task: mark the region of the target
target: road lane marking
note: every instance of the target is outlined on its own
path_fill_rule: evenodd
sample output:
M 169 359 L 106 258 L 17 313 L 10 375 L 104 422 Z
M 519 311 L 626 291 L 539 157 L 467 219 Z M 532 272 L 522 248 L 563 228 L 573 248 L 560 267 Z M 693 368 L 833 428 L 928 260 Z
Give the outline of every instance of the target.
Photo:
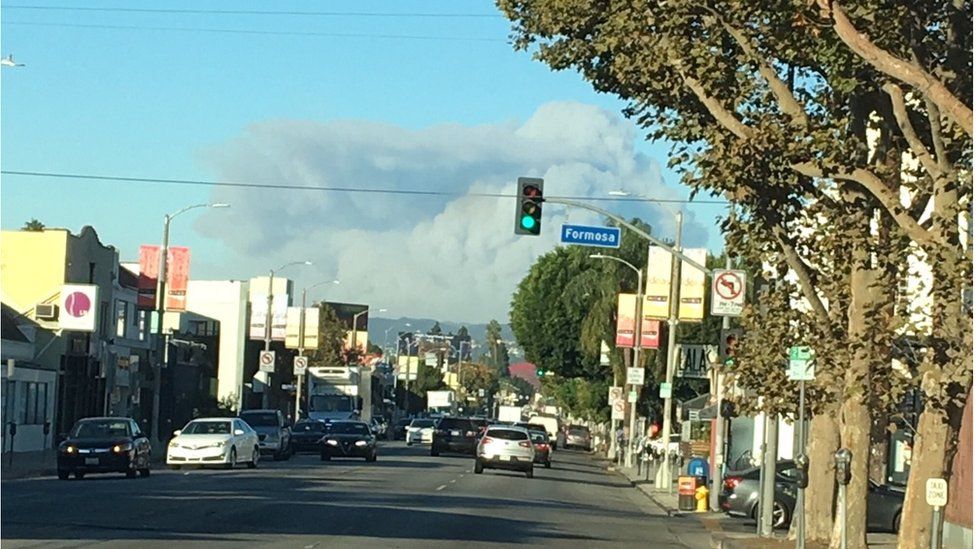
M 450 483 L 454 483 L 458 480 L 457 479 L 454 479 L 450 480 Z
M 436 491 L 440 491 L 446 488 L 446 485 L 442 485 L 438 487 L 437 486 Z

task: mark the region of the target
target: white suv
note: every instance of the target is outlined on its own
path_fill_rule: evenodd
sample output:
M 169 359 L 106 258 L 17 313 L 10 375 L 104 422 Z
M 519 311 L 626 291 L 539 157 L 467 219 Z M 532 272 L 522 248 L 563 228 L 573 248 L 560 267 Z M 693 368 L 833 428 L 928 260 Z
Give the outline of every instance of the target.
M 527 478 L 533 478 L 533 466 L 535 451 L 528 432 L 525 428 L 510 426 L 489 426 L 482 438 L 478 443 L 474 470 L 475 474 L 481 474 L 485 468 L 509 469 L 523 471 Z

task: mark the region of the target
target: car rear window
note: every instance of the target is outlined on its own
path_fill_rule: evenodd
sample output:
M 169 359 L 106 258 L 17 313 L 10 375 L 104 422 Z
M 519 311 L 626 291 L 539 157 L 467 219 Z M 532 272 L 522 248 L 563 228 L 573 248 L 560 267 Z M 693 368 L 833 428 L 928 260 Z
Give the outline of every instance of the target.
M 578 428 L 573 428 L 569 430 L 569 434 L 576 436 L 587 436 L 590 434 L 589 433 L 588 429 Z
M 527 440 L 529 437 L 527 432 L 513 429 L 490 428 L 485 435 L 488 437 L 506 440 Z
M 533 442 L 538 443 L 547 443 L 549 439 L 547 434 L 542 433 L 535 431 L 537 432 L 530 432 L 531 437 Z
M 245 413 L 240 414 L 240 417 L 252 427 L 274 427 L 278 426 L 278 418 L 276 413 L 270 412 Z
M 460 418 L 442 418 L 438 424 L 438 429 L 454 429 L 471 430 L 475 428 L 471 420 Z
M 435 424 L 433 420 L 413 420 L 410 426 L 420 428 L 426 428 L 431 427 Z

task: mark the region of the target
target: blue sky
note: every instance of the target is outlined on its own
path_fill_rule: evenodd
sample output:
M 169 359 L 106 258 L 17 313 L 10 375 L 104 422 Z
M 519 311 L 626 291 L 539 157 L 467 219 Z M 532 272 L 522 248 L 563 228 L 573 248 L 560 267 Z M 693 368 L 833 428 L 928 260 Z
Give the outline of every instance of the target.
M 383 159 L 394 158 L 399 167 L 433 149 L 428 165 L 410 177 L 383 179 L 383 186 L 438 187 L 503 189 L 509 171 L 486 165 L 508 163 L 502 152 L 483 155 L 479 150 L 509 139 L 506 133 L 557 142 L 564 138 L 553 119 L 579 115 L 572 133 L 589 133 L 587 124 L 598 124 L 603 137 L 577 146 L 578 160 L 551 150 L 538 171 L 547 174 L 547 193 L 554 173 L 579 178 L 579 185 L 565 188 L 602 196 L 613 186 L 675 197 L 688 195 L 665 167 L 668 145 L 644 143 L 639 130 L 619 115 L 623 102 L 594 92 L 575 72 L 556 73 L 506 44 L 509 25 L 490 2 L 399 1 L 395 2 L 166 2 L 167 9 L 442 13 L 488 14 L 492 17 L 470 18 L 181 14 L 17 9 L 17 5 L 63 5 L 7 2 L 2 8 L 1 52 L 28 66 L 2 69 L 2 169 L 182 179 L 232 179 L 281 184 L 283 175 L 367 187 L 382 179 L 375 170 Z M 387 214 L 405 205 L 383 197 L 383 209 L 349 217 L 311 241 L 294 236 L 312 234 L 308 224 L 283 232 L 281 244 L 260 253 L 240 242 L 242 226 L 251 222 L 264 236 L 282 223 L 253 217 L 320 215 L 336 218 L 335 211 L 307 212 L 301 206 L 319 196 L 230 194 L 229 201 L 256 201 L 257 208 L 234 203 L 235 216 L 222 211 L 194 212 L 173 223 L 173 242 L 192 247 L 195 278 L 246 278 L 309 247 L 322 247 L 341 230 L 345 241 L 367 232 L 362 241 L 438 238 L 424 229 L 451 231 L 446 220 L 455 209 L 448 200 L 413 218 Z M 30 217 L 75 231 L 88 223 L 126 259 L 137 258 L 138 244 L 159 242 L 163 214 L 222 195 L 211 188 L 3 176 L 0 221 L 4 229 L 18 228 Z M 518 271 L 517 265 L 485 296 L 494 306 L 425 306 L 425 300 L 383 296 L 394 314 L 431 314 L 445 319 L 479 321 L 504 314 Z M 316 257 L 316 272 L 291 274 L 302 283 L 346 272 L 348 281 L 376 269 L 372 264 L 353 265 L 364 252 L 343 259 L 336 248 L 326 257 Z M 722 208 L 693 205 L 692 243 L 718 249 L 722 243 L 714 222 Z M 468 142 L 450 182 L 436 182 L 437 166 L 453 163 L 451 141 L 461 134 Z M 529 244 L 508 240 L 496 242 L 497 254 L 522 246 L 530 256 L 552 246 L 551 240 Z M 340 298 L 371 303 L 370 288 L 344 282 Z M 158 8 L 160 3 L 86 1 L 74 5 L 90 7 Z M 645 205 L 613 205 L 613 210 L 628 215 L 661 215 Z M 478 230 L 470 230 L 455 255 L 480 246 Z M 378 35 L 470 38 L 463 40 L 383 38 Z M 482 266 L 471 253 L 468 269 L 491 269 L 493 255 Z M 152 28 L 227 29 L 235 32 L 156 30 Z M 577 103 L 602 109 L 610 118 L 576 107 Z M 359 181 L 335 181 L 339 162 L 344 174 Z M 242 29 L 295 35 L 242 34 Z M 531 159 L 521 159 L 518 169 L 533 170 Z M 511 213 L 499 222 L 510 231 Z M 292 151 L 307 149 L 310 154 L 298 158 Z

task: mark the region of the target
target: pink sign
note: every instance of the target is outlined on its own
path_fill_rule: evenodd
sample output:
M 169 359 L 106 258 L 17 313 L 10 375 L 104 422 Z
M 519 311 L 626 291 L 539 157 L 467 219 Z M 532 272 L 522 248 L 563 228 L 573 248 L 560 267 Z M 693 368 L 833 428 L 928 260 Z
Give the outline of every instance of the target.
M 91 310 L 91 302 L 88 296 L 82 292 L 73 292 L 66 297 L 64 310 L 71 316 L 79 318 L 86 316 Z

